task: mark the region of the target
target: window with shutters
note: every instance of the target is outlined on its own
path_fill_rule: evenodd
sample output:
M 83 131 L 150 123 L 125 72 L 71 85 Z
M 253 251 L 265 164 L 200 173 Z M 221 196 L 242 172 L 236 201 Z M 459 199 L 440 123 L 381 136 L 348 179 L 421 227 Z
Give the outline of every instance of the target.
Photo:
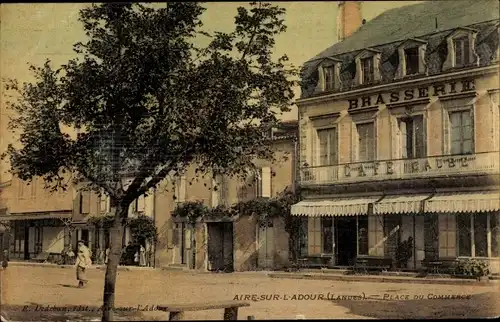
M 474 149 L 473 142 L 473 134 L 474 132 L 472 118 L 472 109 L 467 110 L 451 112 L 449 116 L 450 121 L 450 125 L 451 135 L 450 134 L 451 151 L 450 151 L 452 155 L 461 154 L 469 154 L 473 153 Z
M 101 192 L 100 199 L 100 212 L 103 213 L 107 212 L 109 211 L 108 206 L 108 199 L 109 199 L 107 195 L 103 192 Z
M 381 216 L 370 215 L 368 218 L 368 237 L 369 247 L 368 254 L 371 256 L 384 256 L 384 240 L 383 221 Z
M 398 120 L 400 139 L 401 157 L 410 159 L 413 158 L 420 158 L 425 157 L 425 148 L 424 141 L 425 143 L 423 115 L 413 116 L 414 117 L 401 118 Z
M 455 67 L 464 67 L 468 65 L 469 65 L 470 49 L 470 41 L 468 36 L 464 36 L 457 38 L 453 39 L 453 43 L 455 56 Z
M 325 129 L 317 130 L 319 147 L 319 165 L 334 165 L 338 164 L 338 151 L 337 132 L 337 128 L 331 128 Z
M 369 57 L 361 60 L 362 68 L 362 84 L 370 84 L 373 82 L 374 76 L 374 72 L 373 57 Z
M 176 180 L 175 189 L 174 189 L 176 200 L 177 203 L 181 203 L 186 201 L 186 176 L 182 175 L 184 176 L 182 176 Z
M 322 249 L 321 226 L 321 217 L 308 217 L 309 222 L 308 223 L 308 255 L 317 255 L 321 254 Z
M 439 216 L 439 257 L 456 257 L 456 227 L 455 214 L 444 214 Z
M 136 211 L 140 213 L 144 213 L 145 211 L 145 195 L 143 194 L 136 199 L 137 204 L 136 207 Z
M 80 213 L 83 214 L 89 214 L 90 212 L 90 202 L 91 192 L 87 190 L 83 190 L 80 195 Z
M 259 188 L 258 195 L 259 197 L 270 198 L 271 196 L 271 168 L 269 167 L 262 167 L 259 172 L 259 178 L 260 178 L 258 186 Z
M 473 215 L 474 239 L 474 256 L 479 257 L 488 257 L 488 250 L 487 231 L 488 213 L 477 213 Z
M 375 143 L 374 122 L 359 124 L 356 125 L 358 140 L 358 161 L 373 161 L 375 158 Z

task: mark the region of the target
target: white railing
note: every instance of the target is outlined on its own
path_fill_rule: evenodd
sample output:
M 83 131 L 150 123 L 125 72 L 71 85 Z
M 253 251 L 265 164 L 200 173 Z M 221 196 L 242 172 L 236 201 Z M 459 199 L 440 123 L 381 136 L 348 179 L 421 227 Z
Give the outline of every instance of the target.
M 499 152 L 487 152 L 476 154 L 437 156 L 415 159 L 400 159 L 352 163 L 329 166 L 322 166 L 304 167 L 300 169 L 300 185 L 329 184 L 334 184 L 377 180 L 408 179 L 457 175 L 480 174 L 496 174 L 500 173 Z

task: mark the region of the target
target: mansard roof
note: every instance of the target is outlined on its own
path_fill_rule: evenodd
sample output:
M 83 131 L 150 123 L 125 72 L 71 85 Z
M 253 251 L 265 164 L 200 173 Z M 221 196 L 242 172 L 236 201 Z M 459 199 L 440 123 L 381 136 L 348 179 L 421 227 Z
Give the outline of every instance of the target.
M 382 82 L 392 82 L 399 62 L 397 48 L 403 43 L 410 39 L 416 39 L 427 42 L 426 58 L 429 74 L 439 74 L 447 53 L 446 38 L 458 28 L 469 28 L 477 30 L 476 51 L 480 58 L 480 65 L 485 66 L 489 64 L 494 53 L 499 44 L 498 37 L 499 2 L 495 0 L 479 0 L 473 1 L 456 0 L 452 1 L 426 1 L 422 3 L 388 10 L 365 24 L 355 33 L 341 42 L 335 44 L 304 64 L 302 72 L 302 98 L 313 96 L 318 79 L 317 65 L 326 57 L 331 57 L 342 61 L 341 79 L 343 86 L 342 91 L 350 88 L 355 75 L 355 57 L 368 48 L 381 51 L 381 66 Z

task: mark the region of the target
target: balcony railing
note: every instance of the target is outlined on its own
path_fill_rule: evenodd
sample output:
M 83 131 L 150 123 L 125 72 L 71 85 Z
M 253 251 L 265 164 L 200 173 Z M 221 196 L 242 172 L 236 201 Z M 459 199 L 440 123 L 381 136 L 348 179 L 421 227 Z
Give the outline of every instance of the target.
M 303 167 L 300 171 L 300 185 L 328 184 L 334 184 L 367 181 L 401 179 L 408 179 L 460 175 L 495 174 L 499 173 L 499 152 L 488 152 L 474 154 L 438 156 L 414 159 L 399 159 L 352 163 L 327 166 L 321 166 Z

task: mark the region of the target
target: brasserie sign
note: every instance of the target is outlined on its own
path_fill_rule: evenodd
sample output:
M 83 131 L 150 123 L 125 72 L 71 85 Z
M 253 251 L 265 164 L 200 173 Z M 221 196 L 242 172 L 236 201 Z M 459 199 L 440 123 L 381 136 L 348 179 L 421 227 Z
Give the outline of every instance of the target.
M 444 83 L 439 83 L 428 86 L 424 86 L 385 93 L 380 93 L 376 95 L 368 96 L 363 96 L 359 98 L 348 100 L 349 104 L 349 109 L 354 109 L 400 102 L 403 101 L 411 101 L 417 99 L 428 98 L 432 96 L 440 96 L 457 93 L 471 91 L 475 89 L 474 83 L 474 79 L 463 79 L 463 80 Z

